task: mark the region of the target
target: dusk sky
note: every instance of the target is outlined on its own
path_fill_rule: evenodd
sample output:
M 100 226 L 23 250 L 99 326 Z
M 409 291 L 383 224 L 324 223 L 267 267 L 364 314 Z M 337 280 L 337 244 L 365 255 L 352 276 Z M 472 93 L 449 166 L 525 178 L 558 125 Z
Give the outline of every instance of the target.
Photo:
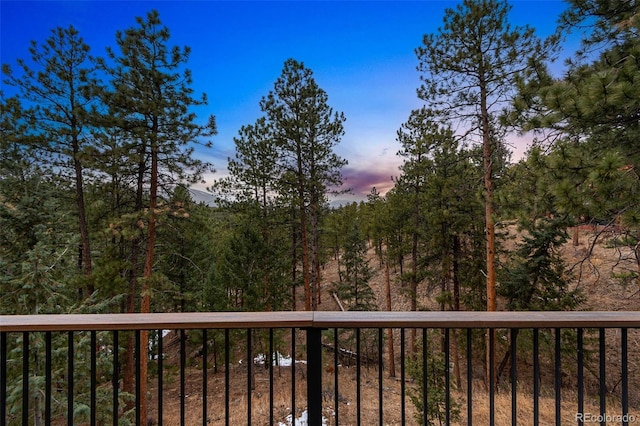
M 414 49 L 420 45 L 424 34 L 435 32 L 442 23 L 444 8 L 456 6 L 454 1 L 374 1 L 226 1 L 10 1 L 0 0 L 0 60 L 16 69 L 16 58 L 29 59 L 29 41 L 44 42 L 53 28 L 73 25 L 91 48 L 92 56 L 105 56 L 106 46 L 115 47 L 115 31 L 135 26 L 135 16 L 145 16 L 152 8 L 159 11 L 161 20 L 171 31 L 170 45 L 190 46 L 192 50 L 187 67 L 192 70 L 195 92 L 208 94 L 209 104 L 195 110 L 203 123 L 210 114 L 216 115 L 219 134 L 213 138 L 213 149 L 198 149 L 197 155 L 214 163 L 216 174 L 207 177 L 208 181 L 226 174 L 227 158 L 234 155 L 233 139 L 242 125 L 254 123 L 260 115 L 259 100 L 269 92 L 280 74 L 285 60 L 294 58 L 313 70 L 316 81 L 328 94 L 330 106 L 346 115 L 345 135 L 335 151 L 350 163 L 342 172 L 356 199 L 363 199 L 374 185 L 382 194 L 392 186 L 391 176 L 397 176 L 400 160 L 396 154 L 399 148 L 395 133 L 412 110 L 421 105 L 415 93 L 420 83 Z M 558 16 L 566 6 L 562 1 L 515 0 L 510 18 L 511 25 L 531 25 L 542 38 L 553 32 Z M 526 141 L 514 141 L 516 158 L 526 149 Z M 7 96 L 13 91 L 3 84 L 2 89 Z

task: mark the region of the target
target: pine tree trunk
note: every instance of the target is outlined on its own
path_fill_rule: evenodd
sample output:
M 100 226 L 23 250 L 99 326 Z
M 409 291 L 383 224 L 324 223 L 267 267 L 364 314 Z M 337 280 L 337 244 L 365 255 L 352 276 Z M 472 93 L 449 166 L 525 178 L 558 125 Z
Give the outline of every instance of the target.
M 141 313 L 150 313 L 151 285 L 155 251 L 156 225 L 157 194 L 158 188 L 158 157 L 157 144 L 152 140 L 151 147 L 151 170 L 149 214 L 148 233 L 147 250 L 143 276 L 141 305 L 140 310 Z M 139 350 L 140 356 L 140 418 L 143 424 L 147 424 L 147 382 L 148 368 L 147 370 L 148 359 L 149 339 L 147 330 L 140 331 L 140 346 Z M 154 134 L 157 133 L 157 117 L 154 121 Z
M 389 327 L 388 332 L 388 349 L 389 377 L 395 377 L 395 358 L 393 336 L 393 329 Z M 385 282 L 386 304 L 387 311 L 392 312 L 391 295 L 390 277 L 388 260 L 385 264 Z
M 304 185 L 301 177 L 300 176 L 298 191 L 300 215 L 301 236 L 302 250 L 302 266 L 303 278 L 305 293 L 305 310 L 310 311 L 312 310 L 312 298 L 310 282 L 309 252 L 309 248 L 307 230 L 307 220 L 306 207 L 304 197 Z M 302 170 L 302 165 L 299 163 L 299 169 Z
M 311 240 L 310 251 L 310 260 L 311 274 L 310 274 L 312 294 L 312 310 L 316 311 L 318 306 L 321 302 L 320 285 L 320 268 L 319 245 L 319 225 L 317 196 L 313 195 L 310 207 Z
M 269 237 L 267 221 L 268 221 L 267 204 L 267 189 L 263 185 L 262 190 L 262 198 L 261 202 L 262 214 L 262 227 L 261 234 L 263 242 L 264 247 L 269 247 Z M 272 298 L 271 291 L 270 274 L 266 273 L 263 280 L 266 311 L 272 311 Z
M 131 259 L 131 264 L 129 272 L 129 292 L 127 296 L 127 302 L 126 313 L 135 313 L 138 282 L 140 251 L 142 241 L 142 237 L 136 237 L 132 240 Z M 123 391 L 130 394 L 134 394 L 134 380 L 135 358 L 134 337 L 132 333 L 127 333 L 125 346 L 126 350 L 125 364 L 123 374 Z M 135 212 L 141 212 L 143 205 L 144 179 L 144 175 L 146 164 L 144 160 L 146 152 L 146 144 L 143 143 L 139 146 L 136 182 Z M 126 406 L 126 410 L 133 408 L 133 403 L 129 402 Z
M 417 311 L 417 284 L 418 270 L 417 272 L 418 264 L 418 231 L 417 231 L 419 223 L 418 198 L 418 189 L 416 188 L 415 198 L 414 203 L 413 222 L 412 245 L 412 261 L 411 284 L 411 288 L 410 311 Z M 416 341 L 416 329 L 412 329 L 410 334 L 411 336 L 411 352 L 414 356 L 417 352 Z
M 304 206 L 303 204 L 301 214 L 301 231 L 302 253 L 302 266 L 303 278 L 305 293 L 305 310 L 310 311 L 312 308 L 312 299 L 310 282 L 309 253 L 306 220 L 306 215 L 304 211 Z
M 492 137 L 489 120 L 489 113 L 487 105 L 487 92 L 486 83 L 484 80 L 484 71 L 482 63 L 479 70 L 480 77 L 481 124 L 483 143 L 484 183 L 485 191 L 485 221 L 486 243 L 487 295 L 487 311 L 491 312 L 496 311 L 496 282 L 495 259 L 495 225 L 493 219 L 493 175 L 492 154 L 493 148 Z M 487 337 L 486 368 L 487 386 L 495 380 L 491 372 L 496 370 L 491 364 L 495 357 L 495 353 L 491 353 L 491 348 L 489 342 L 492 334 L 495 338 L 495 330 L 488 330 Z
M 458 262 L 460 257 L 460 239 L 458 235 L 453 235 L 453 242 L 452 265 L 453 296 L 453 311 L 460 311 L 460 291 L 459 268 Z M 454 330 L 453 343 L 454 373 L 457 386 L 460 390 L 461 386 L 460 360 L 458 348 L 457 334 L 457 330 Z
M 291 266 L 292 298 L 292 308 L 294 311 L 297 310 L 297 296 L 296 292 L 297 280 L 297 234 L 295 228 L 296 227 L 292 227 L 292 232 L 291 236 L 292 240 L 291 248 L 292 246 L 291 261 Z
M 78 213 L 78 224 L 81 241 L 80 254 L 81 264 L 80 266 L 86 278 L 92 277 L 92 267 L 90 245 L 90 240 L 86 215 L 83 181 L 83 170 L 82 165 L 79 159 L 79 141 L 74 133 L 73 140 L 73 160 L 75 175 L 75 190 L 76 206 Z M 90 296 L 94 291 L 93 284 L 88 279 L 86 291 Z

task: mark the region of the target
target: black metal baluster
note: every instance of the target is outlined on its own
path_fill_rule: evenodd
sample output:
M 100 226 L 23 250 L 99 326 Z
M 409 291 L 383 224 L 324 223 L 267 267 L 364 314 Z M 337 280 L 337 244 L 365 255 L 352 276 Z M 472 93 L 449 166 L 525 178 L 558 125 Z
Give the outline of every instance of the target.
M 311 426 L 322 426 L 322 338 L 321 329 L 317 328 L 310 328 L 306 330 L 307 334 L 307 384 L 308 424 Z
M 229 329 L 225 329 L 225 352 L 224 357 L 225 361 L 225 426 L 229 426 L 230 422 L 230 411 L 229 407 L 230 389 L 230 373 L 229 369 L 230 365 L 230 346 Z
M 361 329 L 357 327 L 356 332 L 356 400 L 357 404 L 356 417 L 356 425 L 360 426 L 361 422 L 361 410 L 362 406 L 361 401 L 361 346 Z
M 516 329 L 510 329 L 511 339 L 511 376 L 512 398 L 512 425 L 515 426 L 517 423 L 517 340 L 516 342 L 518 333 Z
M 91 415 L 90 422 L 91 426 L 96 426 L 97 408 L 97 392 L 96 394 L 97 386 L 96 372 L 97 344 L 97 338 L 96 331 L 91 331 L 90 334 L 91 345 L 90 354 L 90 361 L 91 365 L 90 378 L 91 385 L 90 396 L 90 409 Z
M 185 379 L 186 361 L 186 335 L 184 329 L 180 329 L 180 392 L 180 424 L 183 425 L 185 424 L 185 409 L 186 387 Z
M 23 385 L 22 396 L 22 421 L 23 425 L 28 425 L 29 403 L 29 332 L 23 332 L 23 362 L 22 381 Z
M 7 374 L 7 333 L 1 331 L 0 336 L 0 421 L 4 426 L 6 419 L 6 402 L 7 380 L 6 376 Z
M 269 357 L 268 355 L 269 369 L 269 424 L 272 425 L 274 424 L 274 358 L 274 335 L 273 328 L 269 328 Z
M 444 331 L 444 354 L 445 388 L 445 424 L 450 424 L 450 413 L 451 401 L 450 394 L 451 390 L 450 381 L 450 364 L 449 366 L 450 358 L 449 348 L 450 344 L 450 335 L 449 330 L 447 327 Z
M 489 422 L 491 426 L 495 425 L 495 394 L 496 390 L 495 375 L 495 339 L 496 329 L 489 329 L 489 372 L 489 378 L 490 406 L 489 410 L 490 420 Z
M 606 357 L 605 334 L 605 329 L 600 327 L 599 332 L 599 364 L 600 378 L 599 382 L 600 404 L 600 413 L 602 420 L 600 425 L 606 425 L 606 395 L 607 391 L 606 384 Z
M 67 407 L 68 414 L 67 421 L 68 426 L 73 426 L 74 402 L 74 336 L 72 331 L 68 331 L 68 357 L 67 362 L 68 384 Z
M 51 408 L 52 394 L 53 393 L 52 386 L 52 334 L 49 330 L 45 334 L 45 425 L 50 425 L 51 423 L 52 412 Z M 4 418 L 2 415 L 0 418 Z
M 533 331 L 533 418 L 534 426 L 539 426 L 539 404 L 540 382 L 539 348 L 539 329 L 535 328 Z
M 292 334 L 291 361 L 291 387 L 292 385 L 291 394 L 291 406 L 292 424 L 295 424 L 296 412 L 296 365 L 296 331 L 294 327 L 292 330 Z
M 383 331 L 381 327 L 378 330 L 378 387 L 379 409 L 379 425 L 383 426 L 383 362 Z
M 202 396 L 202 414 L 203 426 L 206 426 L 208 423 L 207 402 L 208 396 L 208 361 L 208 346 L 207 329 L 202 329 L 202 360 L 203 358 L 202 367 L 203 371 Z
M 163 354 L 164 350 L 163 345 L 164 334 L 164 330 L 159 330 L 158 337 L 157 363 L 158 371 L 158 407 L 157 412 L 158 422 L 158 426 L 162 426 L 163 422 L 163 373 L 164 365 L 163 361 L 164 357 Z
M 583 425 L 584 403 L 584 352 L 583 339 L 584 333 L 582 328 L 577 328 L 577 378 L 578 404 L 577 417 L 578 425 Z
M 622 387 L 621 391 L 622 393 L 621 397 L 622 413 L 622 422 L 623 426 L 628 426 L 629 420 L 629 407 L 628 376 L 629 372 L 628 367 L 628 328 L 621 328 L 621 365 Z
M 334 330 L 334 412 L 335 424 L 338 425 L 339 423 L 339 339 L 338 337 L 339 333 L 337 327 Z
M 141 339 L 140 330 L 135 330 L 135 355 L 136 363 L 135 367 L 136 387 L 135 394 L 136 392 L 136 414 L 135 412 L 136 425 L 141 425 L 141 409 L 140 405 L 141 401 L 141 379 L 140 381 L 141 373 Z
M 247 329 L 247 424 L 251 426 L 252 418 L 252 388 L 251 384 L 252 376 L 252 329 Z
M 555 369 L 554 373 L 555 407 L 555 424 L 560 426 L 561 422 L 561 353 L 560 349 L 561 345 L 561 329 L 556 327 L 555 332 Z
M 422 332 L 422 364 L 423 370 L 422 381 L 423 379 L 422 385 L 423 395 L 422 393 L 423 413 L 423 425 L 426 426 L 428 425 L 428 374 L 427 339 L 427 329 L 423 327 Z
M 401 381 L 400 385 L 401 389 L 400 394 L 401 416 L 401 425 L 405 425 L 406 421 L 406 397 L 405 374 L 406 374 L 405 367 L 405 329 L 401 327 L 400 332 L 400 369 Z
M 468 426 L 472 426 L 473 414 L 473 403 L 472 398 L 473 378 L 472 345 L 472 329 L 468 328 L 466 331 L 467 349 L 466 347 L 467 367 L 467 420 Z
M 118 394 L 119 388 L 119 333 L 116 329 L 113 332 L 113 354 L 112 377 L 112 389 L 113 393 L 112 404 L 112 414 L 113 426 L 118 426 L 119 422 L 119 398 Z

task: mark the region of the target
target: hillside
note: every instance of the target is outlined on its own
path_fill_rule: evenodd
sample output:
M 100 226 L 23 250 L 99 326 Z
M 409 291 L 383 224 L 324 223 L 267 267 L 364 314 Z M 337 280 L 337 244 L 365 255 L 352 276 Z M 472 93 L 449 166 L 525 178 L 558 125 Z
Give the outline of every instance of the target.
M 564 257 L 575 276 L 572 286 L 581 288 L 586 298 L 582 310 L 637 310 L 639 293 L 635 279 L 624 284 L 618 276 L 637 270 L 632 247 L 620 247 L 613 243 L 621 236 L 586 228 L 580 230 L 580 243 L 576 247 L 570 240 L 563 248 Z M 241 351 L 236 354 L 236 362 L 231 366 L 230 405 L 234 424 L 246 424 L 246 367 L 241 360 L 245 352 Z M 281 425 L 289 425 L 286 419 L 289 412 L 291 381 L 288 365 L 284 364 L 276 368 L 274 379 L 274 412 Z M 365 384 L 362 388 L 362 421 L 366 424 L 377 424 L 377 369 L 366 366 L 362 372 Z M 353 368 L 345 366 L 340 370 L 340 412 L 341 424 L 351 424 L 356 412 Z M 257 366 L 254 370 L 256 386 L 252 393 L 253 421 L 259 424 L 268 416 L 269 405 L 268 370 Z M 187 424 L 200 423 L 201 369 L 197 365 L 187 369 Z M 209 388 L 210 424 L 224 423 L 224 410 L 217 395 L 224 394 L 224 372 L 209 374 Z M 324 267 L 322 300 L 319 310 L 339 310 L 339 306 L 331 294 L 331 283 L 338 280 L 338 265 L 336 260 L 331 260 Z M 555 414 L 552 375 L 543 378 L 540 402 L 540 421 L 544 424 L 553 424 Z M 385 415 L 392 419 L 399 419 L 400 381 L 384 375 Z M 575 377 L 564 374 L 562 417 L 564 422 L 571 423 L 575 421 L 576 406 Z M 615 390 L 619 384 L 616 378 L 620 358 L 615 330 L 607 330 L 607 342 L 613 342 L 607 350 L 608 387 Z M 488 398 L 480 377 L 474 380 L 474 423 L 487 424 L 489 415 Z M 370 283 L 376 294 L 381 311 L 385 302 L 385 271 L 379 267 L 374 251 L 369 249 L 370 264 L 377 271 Z M 510 424 L 511 397 L 508 388 L 496 395 L 496 424 Z M 518 415 L 522 424 L 527 424 L 533 411 L 531 391 L 523 382 L 519 391 Z M 585 384 L 590 395 L 585 402 L 585 409 L 598 413 L 597 386 L 597 367 L 586 372 Z M 305 415 L 305 382 L 304 365 L 296 369 L 297 413 L 298 418 Z M 397 288 L 398 271 L 390 270 L 392 286 L 392 305 L 394 310 L 409 310 L 408 300 Z M 179 410 L 177 399 L 171 398 L 166 403 L 165 420 L 173 424 Z M 332 386 L 333 375 L 331 355 L 327 353 L 327 369 L 324 380 L 327 386 Z M 531 364 L 526 360 L 520 360 L 519 374 L 523 377 L 531 377 Z M 178 380 L 173 379 L 165 388 L 165 395 L 179 395 Z M 635 352 L 630 354 L 629 371 L 640 371 L 640 360 Z M 332 390 L 328 390 L 324 405 L 330 419 L 333 403 Z M 421 299 L 422 308 L 439 309 L 431 297 L 427 296 Z M 467 398 L 464 388 L 452 391 L 454 399 L 464 402 Z M 631 411 L 636 412 L 640 402 L 640 394 L 630 396 Z M 640 385 L 639 378 L 632 374 L 630 388 L 635 389 Z M 637 345 L 639 335 L 630 332 L 630 345 Z M 412 419 L 414 408 L 407 400 L 407 415 Z M 178 352 L 171 355 L 171 363 L 178 365 Z M 463 409 L 458 424 L 467 424 Z M 304 346 L 304 335 L 298 334 L 299 345 Z M 617 407 L 615 398 L 609 402 L 608 408 Z M 289 338 L 285 336 L 284 347 L 289 347 Z M 566 368 L 572 369 L 569 361 Z
M 579 244 L 575 247 L 571 239 L 563 246 L 562 253 L 572 276 L 571 282 L 573 288 L 579 288 L 586 298 L 580 310 L 612 310 L 619 311 L 640 309 L 640 291 L 637 280 L 633 278 L 638 269 L 634 247 L 621 245 L 624 236 L 602 227 L 594 228 L 590 226 L 584 226 L 579 229 Z M 330 293 L 331 283 L 338 280 L 338 262 L 332 259 L 324 268 L 323 283 L 323 297 L 319 310 L 340 310 Z M 369 284 L 376 294 L 380 310 L 385 310 L 385 274 L 376 257 L 373 248 L 368 252 L 370 265 L 377 272 Z M 398 271 L 391 267 L 390 278 L 392 290 L 392 310 L 401 311 L 409 310 L 409 301 L 398 289 Z M 439 309 L 434 300 L 435 294 L 426 294 L 422 292 L 422 308 L 435 310 Z M 516 227 L 511 227 L 509 232 L 514 233 Z

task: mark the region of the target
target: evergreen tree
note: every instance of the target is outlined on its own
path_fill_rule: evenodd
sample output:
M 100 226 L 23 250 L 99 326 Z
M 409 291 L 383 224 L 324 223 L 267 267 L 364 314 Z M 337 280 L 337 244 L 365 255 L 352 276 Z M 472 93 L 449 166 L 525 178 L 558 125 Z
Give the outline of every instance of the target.
M 513 166 L 510 171 L 511 180 L 504 188 L 503 199 L 513 217 L 517 218 L 519 241 L 515 241 L 515 250 L 511 253 L 502 272 L 499 293 L 506 298 L 509 310 L 568 310 L 576 308 L 581 300 L 579 291 L 570 289 L 569 284 L 572 277 L 562 256 L 561 249 L 568 237 L 566 230 L 573 218 L 559 209 L 553 182 L 556 178 L 546 163 L 548 159 L 539 147 L 533 147 L 527 154 L 526 159 Z
M 158 297 L 157 304 L 164 304 L 164 309 L 160 306 L 156 309 L 163 312 L 190 312 L 203 310 L 203 294 L 211 262 L 214 258 L 214 242 L 211 237 L 215 234 L 215 224 L 212 216 L 213 210 L 205 205 L 198 205 L 194 203 L 188 189 L 183 186 L 177 186 L 173 191 L 167 205 L 163 226 L 158 228 L 158 270 L 162 276 L 160 282 L 165 285 L 158 288 L 156 292 L 162 297 Z
M 233 180 L 232 187 L 236 200 L 241 202 L 248 201 L 259 205 L 264 215 L 268 215 L 268 211 L 274 204 L 278 195 L 278 183 L 282 171 L 278 164 L 278 152 L 272 129 L 262 116 L 254 125 L 243 126 L 234 140 L 236 153 L 234 159 L 229 159 L 228 166 L 229 172 Z
M 456 125 L 462 122 L 466 139 L 476 138 L 482 147 L 486 244 L 486 310 L 496 311 L 496 244 L 494 196 L 494 152 L 500 133 L 494 118 L 498 109 L 503 108 L 513 95 L 515 79 L 536 71 L 536 63 L 544 60 L 552 53 L 556 43 L 555 37 L 544 44 L 535 37 L 533 29 L 526 27 L 511 28 L 508 19 L 510 7 L 505 0 L 465 0 L 454 9 L 446 9 L 442 28 L 435 34 L 424 35 L 423 45 L 416 50 L 420 62 L 418 68 L 421 73 L 422 84 L 418 91 L 418 95 L 436 115 Z M 491 369 L 487 368 L 487 384 L 495 379 L 488 374 Z M 492 356 L 487 350 L 487 367 Z
M 196 124 L 196 115 L 189 109 L 206 102 L 205 95 L 200 100 L 193 97 L 191 73 L 183 68 L 189 57 L 190 48 L 171 47 L 167 46 L 170 36 L 169 29 L 162 25 L 157 11 L 150 11 L 146 18 L 136 17 L 137 26 L 116 33 L 116 41 L 120 51 L 120 56 L 109 50 L 109 57 L 115 64 L 113 68 L 105 67 L 112 78 L 112 91 L 104 94 L 112 121 L 108 124 L 126 131 L 127 143 L 133 143 L 136 156 L 131 163 L 137 162 L 139 176 L 137 201 L 141 201 L 140 189 L 146 182 L 149 188 L 146 220 L 147 240 L 140 303 L 140 312 L 150 312 L 158 217 L 162 209 L 158 197 L 164 185 L 197 181 L 209 165 L 193 157 L 193 144 L 215 133 L 215 122 L 212 116 L 205 125 Z M 143 332 L 141 345 L 142 373 L 141 382 L 146 385 L 147 333 Z M 142 391 L 141 418 L 146 422 L 146 391 Z
M 221 235 L 215 256 L 215 262 L 208 280 L 206 290 L 206 302 L 209 308 L 215 310 L 223 310 L 244 311 L 283 310 L 289 307 L 286 289 L 290 284 L 287 273 L 286 252 L 287 247 L 284 233 L 273 232 L 265 241 L 260 216 L 256 214 L 253 206 L 243 205 L 243 211 L 232 214 L 224 221 L 227 232 Z
M 95 75 L 95 65 L 89 55 L 89 46 L 84 43 L 78 32 L 72 25 L 67 28 L 59 27 L 53 30 L 51 36 L 40 46 L 33 40 L 30 47 L 31 63 L 19 59 L 18 64 L 22 72 L 20 76 L 16 76 L 8 64 L 3 64 L 3 73 L 7 76 L 6 83 L 18 87 L 23 100 L 35 106 L 28 110 L 37 126 L 37 131 L 41 136 L 41 143 L 36 152 L 43 161 L 42 165 L 51 166 L 50 173 L 56 174 L 61 170 L 68 172 L 75 192 L 75 203 L 80 239 L 78 268 L 90 279 L 92 270 L 91 248 L 85 201 L 85 174 L 87 160 L 95 149 L 95 144 L 90 132 L 92 123 L 91 110 L 97 101 L 93 88 L 100 84 Z M 93 292 L 93 286 L 89 279 L 86 287 L 89 294 Z
M 333 148 L 340 140 L 344 132 L 343 127 L 344 115 L 334 111 L 328 104 L 328 95 L 315 82 L 312 71 L 296 60 L 290 59 L 285 62 L 281 76 L 277 79 L 271 92 L 261 100 L 260 105 L 269 126 L 278 151 L 278 164 L 281 170 L 280 191 L 291 201 L 299 227 L 301 249 L 303 280 L 305 291 L 305 306 L 307 310 L 315 309 L 318 301 L 320 273 L 320 219 L 328 191 L 333 187 L 338 187 L 342 181 L 340 169 L 347 163 L 333 152 Z
M 561 226 L 553 219 L 539 219 L 522 226 L 523 240 L 519 245 L 511 262 L 504 271 L 498 293 L 506 298 L 508 310 L 527 310 L 540 311 L 549 310 L 554 311 L 575 309 L 581 301 L 580 291 L 569 289 L 569 281 L 570 277 L 560 250 L 568 238 L 565 228 Z
M 413 111 L 409 119 L 398 132 L 397 140 L 401 143 L 402 147 L 398 154 L 406 159 L 400 168 L 402 175 L 395 184 L 400 187 L 406 187 L 406 193 L 409 198 L 411 222 L 410 226 L 411 252 L 411 260 L 412 268 L 409 280 L 410 286 L 410 298 L 411 302 L 410 310 L 417 311 L 418 283 L 421 279 L 418 272 L 418 245 L 421 238 L 424 206 L 428 201 L 425 197 L 426 182 L 428 178 L 428 170 L 433 162 L 429 156 L 437 134 L 435 122 L 429 120 L 427 109 Z M 415 331 L 412 331 L 413 339 L 415 343 Z
M 341 262 L 344 266 L 344 270 L 341 281 L 333 284 L 340 299 L 348 306 L 348 310 L 362 311 L 373 310 L 377 310 L 376 297 L 368 283 L 374 275 L 374 272 L 370 266 L 367 257 L 367 248 L 366 243 L 361 234 L 357 222 L 350 224 L 350 230 L 342 248 L 342 258 Z
M 523 129 L 539 132 L 551 146 L 545 165 L 554 177 L 553 187 L 557 207 L 560 212 L 589 220 L 593 218 L 623 225 L 628 229 L 634 229 L 640 222 L 640 205 L 638 201 L 640 154 L 637 147 L 640 126 L 637 119 L 640 109 L 638 86 L 640 43 L 638 36 L 640 29 L 640 16 L 637 3 L 624 1 L 578 0 L 569 2 L 570 6 L 563 18 L 559 31 L 562 35 L 579 27 L 585 34 L 582 47 L 574 59 L 568 61 L 568 70 L 562 78 L 554 79 L 543 66 L 530 78 L 519 81 L 519 93 L 509 118 Z M 640 286 L 640 250 L 636 250 L 638 277 Z
M 508 22 L 509 5 L 503 0 L 486 0 L 478 1 L 466 0 L 454 9 L 446 9 L 443 25 L 436 34 L 425 35 L 422 46 L 416 50 L 420 63 L 418 67 L 423 83 L 418 90 L 418 95 L 434 113 L 451 122 L 464 122 L 466 136 L 477 136 L 483 148 L 486 244 L 487 310 L 492 311 L 496 309 L 496 274 L 494 208 L 494 165 L 492 161 L 496 138 L 496 127 L 492 117 L 500 107 L 508 101 L 513 90 L 514 80 L 518 75 L 536 71 L 532 65 L 547 58 L 556 40 L 551 40 L 547 43 L 542 43 L 536 38 L 532 29 L 527 27 L 512 29 Z

